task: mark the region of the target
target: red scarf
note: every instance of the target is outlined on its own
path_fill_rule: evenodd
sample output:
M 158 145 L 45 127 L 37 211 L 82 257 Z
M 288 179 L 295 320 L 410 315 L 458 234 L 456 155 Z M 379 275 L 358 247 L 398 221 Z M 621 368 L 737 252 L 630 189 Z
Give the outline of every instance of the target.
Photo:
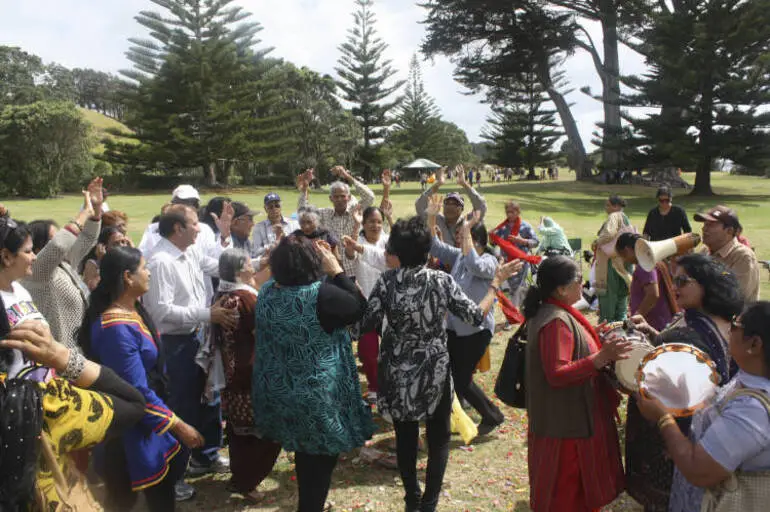
M 519 310 L 500 289 L 496 293 L 497 298 L 505 317 L 509 323 L 513 325 L 517 324 L 521 324 L 524 322 L 524 318 Z
M 602 344 L 601 341 L 595 329 L 581 312 L 570 305 L 565 304 L 551 297 L 545 300 L 545 303 L 557 306 L 563 309 L 572 315 L 572 316 L 589 334 L 595 341 L 597 346 L 601 348 Z
M 538 264 L 542 261 L 542 257 L 534 255 L 528 254 L 513 243 L 497 235 L 496 232 L 508 224 L 508 220 L 505 220 L 489 233 L 489 238 L 492 244 L 496 245 L 508 256 L 507 261 L 511 261 L 517 259 L 525 261 L 531 264 Z M 511 236 L 518 236 L 520 231 L 521 223 L 521 217 L 517 217 L 510 232 Z

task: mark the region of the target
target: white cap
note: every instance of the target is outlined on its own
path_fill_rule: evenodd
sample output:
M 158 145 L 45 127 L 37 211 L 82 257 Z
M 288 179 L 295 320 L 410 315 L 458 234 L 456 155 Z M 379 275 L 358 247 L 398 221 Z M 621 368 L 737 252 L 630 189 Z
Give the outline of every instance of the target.
M 200 200 L 200 196 L 198 191 L 192 186 L 187 184 L 183 184 L 174 189 L 172 193 L 172 199 L 188 200 L 193 199 Z

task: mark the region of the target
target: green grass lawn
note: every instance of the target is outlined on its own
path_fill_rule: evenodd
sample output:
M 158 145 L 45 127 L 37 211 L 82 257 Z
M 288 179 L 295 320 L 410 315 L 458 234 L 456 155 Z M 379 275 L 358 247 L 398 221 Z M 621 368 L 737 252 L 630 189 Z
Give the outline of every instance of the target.
M 508 420 L 490 439 L 469 448 L 460 448 L 462 443 L 454 436 L 440 509 L 448 511 L 528 510 L 528 484 L 526 454 L 526 418 L 522 411 L 502 406 Z M 504 202 L 512 197 L 522 204 L 524 218 L 536 225 L 541 215 L 551 216 L 565 228 L 568 236 L 582 238 L 584 247 L 588 247 L 605 217 L 603 206 L 608 193 L 618 193 L 629 200 L 628 212 L 634 224 L 641 229 L 647 212 L 655 204 L 654 189 L 628 186 L 606 186 L 578 183 L 566 178 L 559 181 L 542 183 L 518 182 L 481 186 L 489 207 L 487 225 L 494 226 L 502 220 Z M 747 177 L 736 177 L 714 174 L 714 190 L 720 196 L 706 199 L 675 196 L 675 203 L 683 206 L 691 217 L 694 212 L 722 202 L 736 209 L 760 259 L 770 259 L 770 180 Z M 338 510 L 403 511 L 402 490 L 397 472 L 367 465 L 352 452 L 343 457 L 334 475 L 330 497 Z M 200 479 L 194 483 L 199 491 L 198 498 L 179 507 L 181 511 L 295 510 L 297 496 L 291 459 L 282 453 L 273 472 L 261 488 L 268 496 L 260 506 L 248 506 L 231 498 L 224 488 L 225 475 Z M 43 200 L 0 200 L 9 207 L 14 217 L 24 220 L 52 218 L 61 223 L 73 217 L 80 207 L 80 198 L 74 196 Z M 130 234 L 137 244 L 147 223 L 170 197 L 170 191 L 127 196 L 115 195 L 108 200 L 111 208 L 125 210 L 130 216 Z M 494 382 L 510 332 L 499 332 L 492 341 L 492 371 L 478 375 L 477 381 L 491 396 Z M 419 186 L 410 182 L 391 192 L 396 214 L 400 216 L 412 215 Z M 230 191 L 230 197 L 250 204 L 254 209 L 261 209 L 263 196 L 269 189 L 260 188 Z M 296 190 L 277 190 L 283 199 L 285 212 L 294 211 L 297 197 Z M 615 511 L 640 510 L 639 506 L 626 496 L 606 509 Z M 384 448 L 393 437 L 388 424 L 382 424 L 374 441 Z M 310 196 L 315 204 L 325 206 L 329 203 L 325 193 L 315 192 Z M 763 269 L 762 296 L 770 299 L 767 274 Z M 425 470 L 424 452 L 418 466 Z M 458 189 L 454 186 L 447 186 L 444 193 Z M 379 196 L 380 187 L 373 187 Z

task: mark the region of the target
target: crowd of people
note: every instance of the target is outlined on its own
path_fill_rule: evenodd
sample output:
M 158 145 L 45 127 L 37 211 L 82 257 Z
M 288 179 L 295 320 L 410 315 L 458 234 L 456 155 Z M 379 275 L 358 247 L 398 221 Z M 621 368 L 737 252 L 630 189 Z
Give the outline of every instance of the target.
M 649 273 L 638 265 L 635 242 L 664 240 L 692 230 L 684 210 L 673 204 L 671 190 L 662 187 L 641 233 L 634 229 L 623 199 L 612 195 L 604 205 L 608 215 L 595 240 L 592 276 L 602 321 L 630 320 L 658 344 L 675 341 L 700 347 L 714 362 L 721 386 L 717 401 L 691 419 L 674 419 L 657 400 L 634 395 L 628 402 L 624 469 L 617 423 L 620 396 L 602 368 L 627 356 L 631 343 L 624 338 L 604 339 L 574 305 L 580 300 L 584 278 L 562 226 L 547 216 L 536 227 L 522 219 L 522 207 L 512 199 L 505 203 L 505 218 L 493 230 L 486 227 L 487 202 L 461 167 L 454 171 L 461 193 L 439 194 L 448 177 L 443 168 L 415 201 L 415 216 L 395 220 L 389 194 L 394 175 L 382 173 L 383 197 L 377 207 L 372 189 L 336 165 L 326 208 L 311 205 L 312 168 L 298 176 L 297 215 L 285 215 L 280 195 L 271 191 L 264 198 L 265 221 L 249 205 L 218 196 L 204 205 L 196 188 L 180 184 L 135 246 L 127 235 L 129 217 L 106 207 L 101 178 L 89 182 L 81 210 L 61 229 L 52 221 L 21 222 L 0 211 L 0 385 L 0 510 L 67 510 L 76 499 L 94 502 L 83 474 L 102 479 L 105 510 L 131 511 L 141 493 L 150 511 L 168 511 L 197 493 L 184 477 L 229 472 L 228 490 L 255 504 L 263 498 L 258 487 L 271 472 L 282 449 L 294 454 L 300 512 L 324 511 L 338 456 L 364 446 L 375 431 L 374 412 L 394 425 L 396 461 L 407 511 L 436 511 L 449 458 L 450 416 L 455 395 L 479 413 L 478 436 L 488 435 L 504 422 L 504 414 L 473 380 L 496 331 L 493 306 L 505 291 L 513 307 L 522 307 L 527 343 L 526 383 L 531 507 L 537 511 L 577 511 L 601 509 L 625 490 L 648 510 L 693 510 L 725 503 L 719 487 L 770 470 L 770 350 L 770 303 L 759 301 L 759 269 L 735 212 L 721 205 L 699 215 L 706 252 L 661 262 Z M 425 424 L 428 458 L 423 489 L 416 474 L 421 422 Z M 364 371 L 366 392 L 362 393 L 354 346 Z M 229 459 L 221 454 L 227 437 Z

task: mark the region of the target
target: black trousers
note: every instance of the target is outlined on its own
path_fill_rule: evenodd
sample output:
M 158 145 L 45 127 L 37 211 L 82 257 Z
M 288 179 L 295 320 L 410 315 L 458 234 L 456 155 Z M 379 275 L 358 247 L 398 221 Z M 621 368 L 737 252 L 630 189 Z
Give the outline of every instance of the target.
M 322 512 L 326 501 L 331 482 L 331 477 L 338 460 L 338 455 L 318 455 L 295 452 L 295 463 L 299 493 L 299 512 Z
M 453 398 L 450 392 L 449 380 L 447 379 L 443 395 L 433 415 L 427 419 L 426 424 L 428 451 L 428 461 L 426 471 L 425 492 L 421 493 L 417 477 L 417 461 L 419 434 L 419 421 L 394 421 L 398 467 L 404 487 L 407 510 L 430 512 L 435 511 L 438 502 L 449 455 L 449 443 L 451 435 L 450 422 L 451 407 Z
M 484 354 L 491 341 L 492 333 L 486 329 L 468 336 L 458 336 L 456 332 L 451 330 L 447 330 L 451 370 L 456 392 L 459 397 L 464 399 L 481 414 L 483 424 L 496 425 L 504 421 L 504 415 L 496 405 L 488 398 L 480 387 L 472 380 L 476 366 Z
M 133 509 L 138 498 L 138 492 L 134 492 L 131 488 L 131 479 L 128 472 L 124 446 L 121 438 L 116 438 L 108 441 L 105 446 L 105 467 L 102 475 L 106 489 L 105 510 L 112 512 L 128 512 Z M 166 477 L 159 483 L 143 490 L 148 510 L 152 512 L 174 512 L 175 506 L 174 483 L 182 477 L 186 468 L 186 459 L 180 452 L 172 460 Z

